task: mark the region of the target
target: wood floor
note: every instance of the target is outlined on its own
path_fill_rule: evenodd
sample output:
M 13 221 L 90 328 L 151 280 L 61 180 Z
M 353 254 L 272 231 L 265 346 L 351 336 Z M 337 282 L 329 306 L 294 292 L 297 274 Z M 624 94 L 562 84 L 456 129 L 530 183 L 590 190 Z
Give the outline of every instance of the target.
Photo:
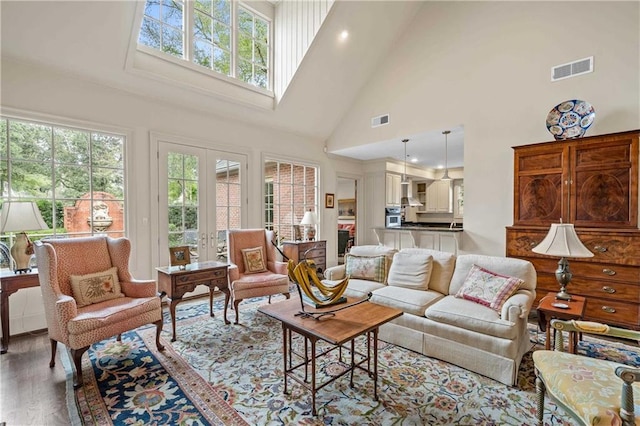
M 4 423 L 8 426 L 25 425 L 70 425 L 66 401 L 65 371 L 60 356 L 61 351 L 66 350 L 64 345 L 58 345 L 58 350 L 55 368 L 49 369 L 50 345 L 46 330 L 23 335 L 11 337 L 8 353 L 0 355 L 0 426 Z

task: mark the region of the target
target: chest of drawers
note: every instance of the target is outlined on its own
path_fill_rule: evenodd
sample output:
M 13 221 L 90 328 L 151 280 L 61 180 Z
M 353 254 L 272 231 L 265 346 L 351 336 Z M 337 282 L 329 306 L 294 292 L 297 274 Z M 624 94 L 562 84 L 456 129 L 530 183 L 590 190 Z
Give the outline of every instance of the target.
M 585 319 L 629 328 L 640 329 L 640 230 L 597 230 L 592 228 L 587 230 L 577 229 L 578 235 L 585 246 L 595 255 L 591 258 L 568 259 L 571 271 L 573 276 L 567 290 L 570 294 L 584 296 L 586 300 Z M 523 258 L 532 262 L 537 272 L 536 307 L 541 298 L 549 292 L 557 292 L 560 288 L 555 276 L 558 259 L 534 253 L 530 250 L 546 236 L 546 228 L 536 229 L 515 226 L 507 228 L 507 256 Z
M 315 262 L 317 269 L 321 272 L 326 269 L 326 241 L 315 241 L 293 242 L 286 242 L 286 241 L 282 243 L 283 245 L 283 251 L 286 256 L 297 264 L 303 259 L 312 260 Z

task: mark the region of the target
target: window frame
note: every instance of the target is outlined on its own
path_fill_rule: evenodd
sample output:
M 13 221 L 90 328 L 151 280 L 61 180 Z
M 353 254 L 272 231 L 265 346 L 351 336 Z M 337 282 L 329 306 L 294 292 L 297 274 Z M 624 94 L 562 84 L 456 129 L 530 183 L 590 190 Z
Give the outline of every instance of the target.
M 283 224 L 279 223 L 279 215 L 275 215 L 276 206 L 283 205 L 279 201 L 279 197 L 280 191 L 275 188 L 280 185 L 273 180 L 272 176 L 268 176 L 265 172 L 265 167 L 267 163 L 274 162 L 279 165 L 284 164 L 290 165 L 293 171 L 295 167 L 311 168 L 315 169 L 315 183 L 314 187 L 315 191 L 313 204 L 307 203 L 305 198 L 302 204 L 303 211 L 307 211 L 311 207 L 319 219 L 321 217 L 320 202 L 321 184 L 320 186 L 321 178 L 320 165 L 297 159 L 270 154 L 264 154 L 262 160 L 262 189 L 263 211 L 262 219 L 264 228 L 279 231 L 284 226 L 290 226 L 291 239 L 287 239 L 278 231 L 278 243 L 284 240 L 293 241 L 295 236 L 294 225 L 299 225 L 299 223 Z M 272 210 L 271 215 L 273 221 L 269 224 L 265 218 L 269 215 L 267 201 L 270 196 Z M 305 188 L 303 197 L 306 197 L 306 188 L 311 185 L 297 185 L 293 179 L 290 186 L 302 186 Z M 296 203 L 292 195 L 291 210 L 292 214 L 295 213 Z M 315 226 L 316 232 L 316 240 L 320 234 L 321 222 Z M 267 185 L 272 188 L 272 194 L 266 194 Z M 302 220 L 302 216 L 296 219 Z
M 134 37 L 136 50 L 199 73 L 272 97 L 274 96 L 274 78 L 273 74 L 274 60 L 273 44 L 274 40 L 274 19 L 257 10 L 244 2 L 231 0 L 231 40 L 230 65 L 231 75 L 229 76 L 198 64 L 194 62 L 195 40 L 194 20 L 195 12 L 194 2 L 190 0 L 185 0 L 185 8 L 183 16 L 185 40 L 183 40 L 183 57 L 178 57 L 139 42 L 141 28 L 145 15 L 146 0 L 140 3 L 140 12 Z M 269 31 L 268 42 L 267 89 L 247 82 L 237 77 L 239 73 L 237 68 L 238 60 L 238 14 L 239 6 L 267 22 Z
M 115 231 L 128 239 L 131 228 L 130 219 L 136 208 L 136 201 L 129 196 L 130 145 L 133 135 L 133 131 L 129 129 L 96 123 L 69 119 L 62 117 L 44 114 L 32 113 L 4 107 L 0 118 L 9 122 L 14 121 L 51 127 L 53 129 L 65 129 L 90 133 L 104 134 L 122 138 L 122 166 L 123 188 L 122 199 L 116 200 L 124 204 L 122 220 L 122 229 Z M 29 232 L 30 236 L 35 235 L 37 240 L 44 236 L 51 237 L 71 237 L 103 234 L 105 233 L 97 230 L 78 233 L 58 232 L 54 229 L 52 233 L 48 232 L 41 234 L 37 231 Z M 68 198 L 60 198 L 55 196 L 42 198 L 32 197 L 19 197 L 9 194 L 0 196 L 3 202 L 21 200 L 29 201 L 46 200 L 55 203 L 56 200 L 72 200 Z M 54 151 L 52 156 L 48 163 L 52 167 L 52 171 L 56 164 Z M 8 166 L 12 160 L 10 152 L 6 159 L 3 154 L 3 161 L 6 161 Z M 82 199 L 76 197 L 76 201 Z M 9 239 L 14 237 L 10 234 Z M 7 139 L 7 144 L 11 143 Z M 92 196 L 91 201 L 95 200 Z

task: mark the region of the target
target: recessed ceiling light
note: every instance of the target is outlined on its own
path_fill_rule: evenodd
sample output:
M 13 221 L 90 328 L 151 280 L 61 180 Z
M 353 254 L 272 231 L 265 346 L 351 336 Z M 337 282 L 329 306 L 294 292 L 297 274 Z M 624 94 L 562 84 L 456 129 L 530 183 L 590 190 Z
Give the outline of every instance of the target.
M 417 163 L 418 161 L 418 159 L 414 157 L 414 159 L 413 157 L 410 161 L 413 163 Z
M 345 40 L 348 38 L 349 34 L 350 33 L 346 30 L 343 30 L 340 34 L 339 36 L 340 40 L 344 41 Z

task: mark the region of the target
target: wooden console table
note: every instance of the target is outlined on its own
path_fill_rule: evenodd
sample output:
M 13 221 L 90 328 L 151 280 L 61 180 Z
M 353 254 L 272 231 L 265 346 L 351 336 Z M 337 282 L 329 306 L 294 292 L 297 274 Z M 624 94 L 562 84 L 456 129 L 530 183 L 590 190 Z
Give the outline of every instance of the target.
M 9 296 L 21 289 L 35 287 L 39 287 L 39 282 L 37 269 L 33 268 L 31 272 L 17 274 L 10 270 L 0 270 L 0 312 L 2 325 L 2 336 L 1 341 L 0 354 L 5 354 L 8 350 L 10 336 L 9 315 Z
M 176 266 L 172 267 L 159 267 L 155 269 L 158 271 L 158 291 L 166 293 L 170 303 L 170 311 L 173 335 L 172 342 L 176 340 L 176 332 L 175 315 L 176 305 L 181 302 L 184 294 L 192 291 L 199 285 L 205 285 L 209 287 L 210 316 L 214 318 L 213 309 L 213 292 L 216 287 L 225 294 L 224 317 L 225 324 L 231 324 L 227 319 L 227 308 L 229 303 L 230 295 L 228 279 L 228 264 L 215 261 L 206 261 L 186 265 L 186 269 L 180 269 Z

